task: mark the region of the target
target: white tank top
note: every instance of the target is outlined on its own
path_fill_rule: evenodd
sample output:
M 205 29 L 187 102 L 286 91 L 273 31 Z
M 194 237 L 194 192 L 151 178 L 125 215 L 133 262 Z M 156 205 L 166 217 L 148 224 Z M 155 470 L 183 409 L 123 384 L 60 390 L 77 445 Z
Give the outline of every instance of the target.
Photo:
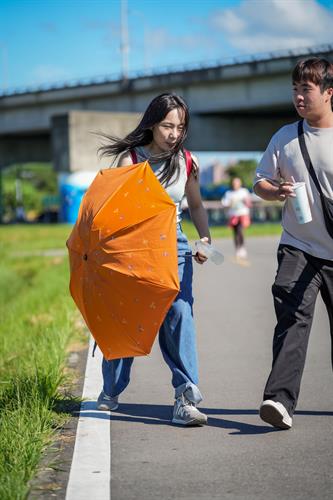
M 178 178 L 175 182 L 177 175 L 177 171 L 166 186 L 165 182 L 161 183 L 163 187 L 170 197 L 174 202 L 176 206 L 177 212 L 177 223 L 181 222 L 181 216 L 182 212 L 181 207 L 181 202 L 185 194 L 185 188 L 187 180 L 186 162 L 184 157 L 182 153 L 178 153 L 180 154 L 180 173 Z M 136 154 L 138 163 L 149 161 L 150 153 L 144 146 L 139 146 L 134 149 Z M 151 167 L 157 178 L 163 169 L 165 162 L 160 162 L 158 163 L 150 164 Z

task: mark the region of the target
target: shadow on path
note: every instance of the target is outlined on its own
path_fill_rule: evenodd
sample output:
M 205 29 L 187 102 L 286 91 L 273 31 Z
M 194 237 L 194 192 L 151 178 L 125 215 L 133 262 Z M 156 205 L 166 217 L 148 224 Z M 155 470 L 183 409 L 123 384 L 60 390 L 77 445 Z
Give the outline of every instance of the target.
M 140 404 L 134 404 L 126 403 L 120 404 L 119 409 L 108 413 L 105 411 L 101 412 L 96 410 L 96 401 L 85 401 L 83 404 L 82 413 L 84 417 L 103 419 L 109 419 L 113 421 L 142 423 L 150 425 L 171 425 L 172 411 L 172 406 L 168 405 Z M 200 410 L 204 412 L 208 417 L 208 427 L 218 427 L 224 429 L 235 430 L 229 435 L 246 435 L 263 434 L 282 431 L 269 426 L 252 424 L 223 418 L 217 418 L 218 415 L 223 416 L 230 416 L 235 415 L 243 416 L 250 415 L 248 416 L 258 415 L 258 410 L 254 409 L 238 409 L 208 408 L 200 407 Z M 333 412 L 329 411 L 308 411 L 302 410 L 294 412 L 296 415 L 311 416 L 333 416 Z M 80 414 L 77 412 L 76 417 Z
M 172 406 L 166 405 L 142 404 L 130 404 L 126 403 L 120 404 L 119 410 L 108 413 L 96 411 L 96 401 L 85 401 L 83 407 L 83 416 L 93 418 L 108 419 L 116 421 L 142 423 L 150 425 L 171 425 L 172 411 Z M 234 429 L 237 431 L 230 434 L 258 434 L 276 431 L 272 428 L 267 426 L 248 424 L 241 422 L 212 417 L 211 415 L 230 415 L 234 414 L 243 415 L 256 415 L 258 410 L 232 410 L 205 408 L 200 409 L 209 416 L 207 427 L 218 427 L 226 429 Z

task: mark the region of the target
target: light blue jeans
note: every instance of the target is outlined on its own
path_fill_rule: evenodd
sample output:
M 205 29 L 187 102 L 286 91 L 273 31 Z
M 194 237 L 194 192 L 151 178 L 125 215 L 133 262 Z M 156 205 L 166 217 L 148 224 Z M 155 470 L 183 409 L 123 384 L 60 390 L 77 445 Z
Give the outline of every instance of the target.
M 172 384 L 175 389 L 175 398 L 184 393 L 189 400 L 197 404 L 202 400 L 202 396 L 197 386 L 198 382 L 197 352 L 196 345 L 196 336 L 193 315 L 193 306 L 192 285 L 193 269 L 191 251 L 187 238 L 178 224 L 177 230 L 178 264 L 180 291 L 167 314 L 159 332 L 159 341 L 162 354 L 172 373 Z M 109 396 L 114 397 L 124 391 L 130 380 L 130 374 L 133 358 L 123 358 L 109 361 L 104 358 L 102 363 L 103 383 L 103 392 Z

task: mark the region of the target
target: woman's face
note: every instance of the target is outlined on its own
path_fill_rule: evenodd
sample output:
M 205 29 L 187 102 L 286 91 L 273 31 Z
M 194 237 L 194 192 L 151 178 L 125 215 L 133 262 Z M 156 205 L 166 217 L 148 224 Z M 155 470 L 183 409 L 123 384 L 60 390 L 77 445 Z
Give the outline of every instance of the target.
M 185 127 L 185 115 L 184 111 L 180 108 L 175 108 L 168 113 L 162 121 L 152 127 L 153 139 L 151 146 L 153 150 L 157 153 L 166 152 L 174 148 L 177 143 L 182 135 Z
M 232 187 L 233 190 L 237 190 L 241 188 L 242 184 L 241 179 L 237 178 L 234 178 L 231 183 Z

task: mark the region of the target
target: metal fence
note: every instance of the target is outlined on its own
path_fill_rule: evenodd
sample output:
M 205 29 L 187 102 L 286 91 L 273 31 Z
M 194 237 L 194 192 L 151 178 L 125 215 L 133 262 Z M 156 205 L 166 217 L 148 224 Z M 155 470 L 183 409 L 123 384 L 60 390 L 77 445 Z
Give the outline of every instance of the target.
M 250 209 L 251 220 L 255 223 L 262 223 L 266 222 L 279 223 L 281 220 L 283 204 L 275 202 L 267 202 L 263 200 L 256 200 L 252 202 L 252 206 Z M 209 222 L 209 226 L 226 225 L 228 221 L 228 209 L 223 207 L 220 201 L 216 200 L 217 201 L 203 201 L 203 204 L 208 214 Z M 191 219 L 186 205 L 183 209 L 183 219 Z

